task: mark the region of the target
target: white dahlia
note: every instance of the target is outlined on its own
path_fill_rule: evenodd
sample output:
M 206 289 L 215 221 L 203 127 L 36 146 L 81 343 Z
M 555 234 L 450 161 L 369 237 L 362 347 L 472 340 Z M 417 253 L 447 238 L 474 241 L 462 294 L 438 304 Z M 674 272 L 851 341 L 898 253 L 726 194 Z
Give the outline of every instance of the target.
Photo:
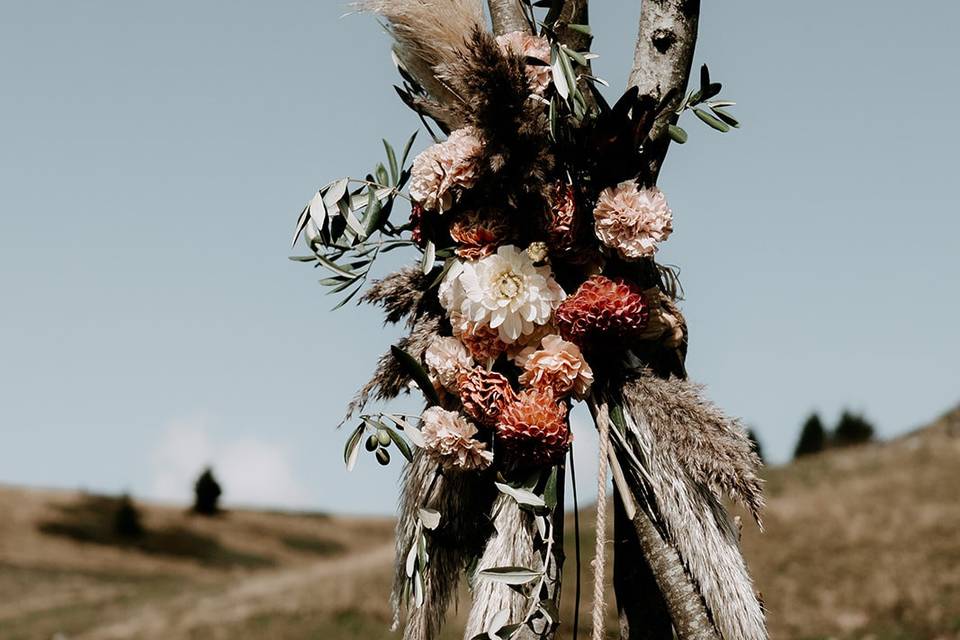
M 440 301 L 448 313 L 460 313 L 469 321 L 496 329 L 502 342 L 510 344 L 551 320 L 553 312 L 565 297 L 563 290 L 553 278 L 548 267 L 535 265 L 526 252 L 510 244 L 499 248 L 497 253 L 477 261 L 456 263 L 447 274 L 440 288 Z
M 457 391 L 457 375 L 464 369 L 472 368 L 474 361 L 467 349 L 461 341 L 454 337 L 436 337 L 424 353 L 424 360 L 428 368 L 432 381 L 449 391 Z

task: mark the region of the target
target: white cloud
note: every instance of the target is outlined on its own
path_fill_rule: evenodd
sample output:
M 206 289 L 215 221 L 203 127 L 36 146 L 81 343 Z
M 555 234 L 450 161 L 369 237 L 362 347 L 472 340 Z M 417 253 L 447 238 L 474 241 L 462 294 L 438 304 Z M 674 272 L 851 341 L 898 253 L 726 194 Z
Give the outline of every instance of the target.
M 150 498 L 184 504 L 191 499 L 193 482 L 204 467 L 210 465 L 224 490 L 223 499 L 225 504 L 238 506 L 303 507 L 311 506 L 310 493 L 296 480 L 290 447 L 253 436 L 242 436 L 234 439 L 218 440 L 211 435 L 211 416 L 200 414 L 187 418 L 174 420 L 165 425 L 152 454 L 152 474 Z

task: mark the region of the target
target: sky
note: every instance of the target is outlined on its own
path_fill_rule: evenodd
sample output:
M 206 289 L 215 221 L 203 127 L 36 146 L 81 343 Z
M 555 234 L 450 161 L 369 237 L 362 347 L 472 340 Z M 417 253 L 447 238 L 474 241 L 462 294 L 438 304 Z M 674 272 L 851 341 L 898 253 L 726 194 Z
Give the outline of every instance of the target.
M 4 2 L 0 39 L 0 483 L 131 492 L 135 496 L 183 503 L 200 468 L 211 462 L 223 482 L 228 503 L 382 514 L 394 509 L 399 464 L 384 470 L 366 458 L 348 475 L 341 464 L 344 432 L 335 430 L 348 400 L 368 377 L 378 356 L 400 335 L 374 309 L 350 307 L 333 312 L 314 270 L 287 260 L 295 216 L 317 187 L 340 175 L 365 173 L 382 156 L 381 137 L 403 142 L 419 124 L 395 97 L 388 39 L 370 16 L 343 17 L 345 5 L 331 1 L 173 0 L 162 3 L 92 0 L 85 2 Z M 831 424 L 845 406 L 864 413 L 887 438 L 917 427 L 960 402 L 958 299 L 957 103 L 960 5 L 935 0 L 790 3 L 746 0 L 704 3 L 696 64 L 707 62 L 744 127 L 723 136 L 688 118 L 689 143 L 672 148 L 660 183 L 673 208 L 675 229 L 660 258 L 681 266 L 691 338 L 688 370 L 714 401 L 755 428 L 772 463 L 788 460 L 803 418 L 816 410 Z M 593 17 L 597 73 L 621 91 L 629 70 L 640 2 L 595 2 Z M 593 428 L 581 410 L 574 417 L 581 495 L 592 496 Z M 380 267 L 385 271 L 414 258 L 395 254 Z

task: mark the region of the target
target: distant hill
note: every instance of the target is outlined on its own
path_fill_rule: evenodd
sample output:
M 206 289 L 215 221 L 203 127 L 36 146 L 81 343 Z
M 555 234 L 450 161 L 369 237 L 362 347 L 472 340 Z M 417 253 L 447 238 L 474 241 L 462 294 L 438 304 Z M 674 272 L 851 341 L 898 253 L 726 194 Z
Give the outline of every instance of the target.
M 0 487 L 0 639 L 251 639 L 258 638 L 358 640 L 390 637 L 387 598 L 393 559 L 391 519 L 235 511 L 216 518 L 202 518 L 174 508 L 140 504 L 145 534 L 137 539 L 117 538 L 110 527 L 117 499 L 78 493 Z M 955 640 L 960 638 L 960 413 L 958 409 L 930 426 L 890 442 L 829 452 L 767 471 L 769 503 L 763 535 L 746 523 L 743 544 L 766 604 L 773 639 L 871 638 L 877 640 Z M 583 578 L 587 581 L 592 509 L 584 509 L 585 555 Z M 564 609 L 572 607 L 573 561 L 568 564 Z M 463 606 L 444 636 L 458 638 Z M 589 618 L 580 616 L 585 633 Z

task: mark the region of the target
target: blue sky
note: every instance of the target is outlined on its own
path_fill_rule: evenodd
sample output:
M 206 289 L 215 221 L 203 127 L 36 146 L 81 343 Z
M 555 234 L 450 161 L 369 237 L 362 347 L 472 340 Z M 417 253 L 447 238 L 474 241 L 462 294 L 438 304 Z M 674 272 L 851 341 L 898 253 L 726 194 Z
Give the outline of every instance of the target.
M 206 461 L 217 465 L 233 503 L 282 504 L 351 512 L 389 512 L 394 502 L 397 469 L 383 470 L 366 460 L 348 477 L 341 466 L 342 434 L 334 431 L 344 405 L 369 374 L 376 357 L 397 337 L 373 309 L 351 308 L 332 313 L 313 270 L 287 261 L 289 236 L 298 210 L 320 184 L 344 174 L 365 172 L 381 155 L 380 137 L 403 141 L 418 124 L 393 95 L 387 39 L 371 17 L 346 17 L 339 2 L 172 1 L 160 4 L 94 1 L 6 3 L 0 35 L 0 482 L 110 490 L 170 500 L 187 499 L 191 478 Z M 887 437 L 921 424 L 958 402 L 958 203 L 955 154 L 960 142 L 955 111 L 960 89 L 954 79 L 960 46 L 953 32 L 960 9 L 938 1 L 870 2 L 775 3 L 752 0 L 705 5 L 696 63 L 708 62 L 745 127 L 725 137 L 689 120 L 690 142 L 672 150 L 661 182 L 675 214 L 675 232 L 661 256 L 681 266 L 691 333 L 690 372 L 718 403 L 756 427 L 772 460 L 786 460 L 804 416 L 814 409 L 833 422 L 844 405 L 865 412 Z M 619 89 L 627 76 L 639 3 L 594 2 L 597 72 Z M 589 470 L 591 429 L 579 415 L 578 453 Z

